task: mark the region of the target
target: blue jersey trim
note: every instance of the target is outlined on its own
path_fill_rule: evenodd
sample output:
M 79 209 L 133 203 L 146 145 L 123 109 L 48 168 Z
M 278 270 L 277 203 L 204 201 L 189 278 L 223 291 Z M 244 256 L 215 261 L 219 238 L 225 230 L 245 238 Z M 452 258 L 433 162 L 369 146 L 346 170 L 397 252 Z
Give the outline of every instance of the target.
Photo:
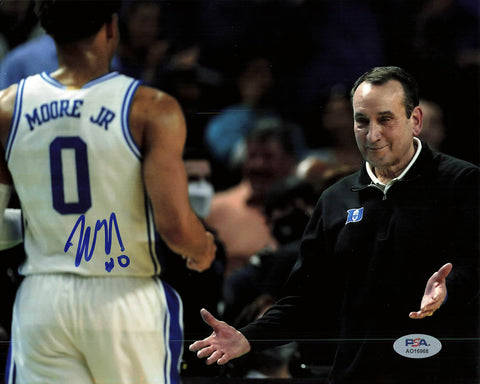
M 140 83 L 138 80 L 134 80 L 130 85 L 126 93 L 122 106 L 121 117 L 121 121 L 122 131 L 128 146 L 136 157 L 140 160 L 142 156 L 140 151 L 131 134 L 129 127 L 128 116 L 129 118 L 129 111 L 133 98 L 133 96 Z
M 47 73 L 45 72 L 41 72 L 40 75 L 41 78 L 49 84 L 61 89 L 65 89 L 68 88 L 52 77 Z
M 111 72 L 104 75 L 103 75 L 96 79 L 90 81 L 83 86 L 82 89 L 85 89 L 90 88 L 99 83 L 101 83 L 111 79 L 112 78 L 119 76 L 118 72 Z
M 5 383 L 8 384 L 14 384 L 16 381 L 16 368 L 13 356 L 12 348 L 12 342 L 10 342 L 7 360 L 6 366 L 5 379 Z
M 81 89 L 85 89 L 90 88 L 95 85 L 103 82 L 115 77 L 119 75 L 118 72 L 113 71 L 115 72 L 110 72 L 88 82 L 81 87 Z M 49 74 L 46 72 L 41 72 L 40 75 L 43 80 L 55 87 L 62 89 L 66 89 L 69 88 L 54 78 Z
M 19 83 L 17 91 L 14 109 L 12 121 L 10 130 L 8 135 L 5 154 L 5 157 L 7 164 L 9 159 L 14 140 L 17 132 L 19 123 L 21 116 L 23 100 L 23 95 L 25 84 L 25 79 L 22 79 Z
M 149 241 L 149 250 L 152 263 L 154 267 L 154 275 L 159 275 L 161 267 L 160 266 L 161 263 L 159 262 L 156 249 L 156 229 L 153 211 L 153 208 L 149 199 L 147 193 L 145 193 L 145 208 L 147 223 L 147 230 Z

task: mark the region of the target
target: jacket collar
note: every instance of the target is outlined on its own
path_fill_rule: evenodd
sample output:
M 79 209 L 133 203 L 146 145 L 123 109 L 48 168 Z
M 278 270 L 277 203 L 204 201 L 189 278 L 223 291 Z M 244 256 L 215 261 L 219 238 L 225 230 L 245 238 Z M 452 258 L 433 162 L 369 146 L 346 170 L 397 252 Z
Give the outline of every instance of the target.
M 402 180 L 407 181 L 413 180 L 418 178 L 433 168 L 433 152 L 425 141 L 421 141 L 422 148 L 418 157 L 407 172 L 403 177 Z M 373 185 L 372 181 L 367 171 L 366 165 L 365 161 L 361 168 L 358 172 L 358 178 L 355 184 L 352 188 L 352 190 L 360 190 L 368 187 Z

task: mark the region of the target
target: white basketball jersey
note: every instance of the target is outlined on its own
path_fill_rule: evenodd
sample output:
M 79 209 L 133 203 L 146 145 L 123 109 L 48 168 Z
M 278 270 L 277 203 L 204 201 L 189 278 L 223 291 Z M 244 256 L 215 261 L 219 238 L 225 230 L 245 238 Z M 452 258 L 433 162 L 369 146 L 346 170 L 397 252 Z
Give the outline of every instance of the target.
M 159 275 L 160 267 L 154 248 L 155 230 L 152 210 L 146 195 L 141 174 L 141 154 L 131 136 L 128 123 L 129 107 L 138 84 L 137 80 L 112 72 L 88 83 L 80 89 L 69 89 L 45 73 L 29 77 L 19 83 L 14 115 L 5 155 L 22 208 L 25 231 L 24 245 L 27 257 L 19 272 L 26 275 L 40 273 L 73 273 L 92 276 L 118 275 L 141 276 Z

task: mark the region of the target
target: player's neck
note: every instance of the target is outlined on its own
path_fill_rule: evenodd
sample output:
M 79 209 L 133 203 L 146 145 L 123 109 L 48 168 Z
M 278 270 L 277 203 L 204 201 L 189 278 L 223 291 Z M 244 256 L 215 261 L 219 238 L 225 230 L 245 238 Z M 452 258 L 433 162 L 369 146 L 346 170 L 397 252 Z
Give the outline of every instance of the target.
M 110 58 L 108 57 L 96 47 L 93 45 L 87 48 L 78 46 L 64 47 L 58 51 L 58 56 L 59 68 L 50 75 L 67 87 L 81 88 L 86 83 L 109 72 L 110 64 Z
M 109 72 L 109 66 L 99 66 L 90 68 L 87 66 L 75 66 L 61 65 L 56 71 L 51 74 L 51 76 L 67 87 L 80 88 L 87 83 L 92 80 L 100 77 L 105 74 Z

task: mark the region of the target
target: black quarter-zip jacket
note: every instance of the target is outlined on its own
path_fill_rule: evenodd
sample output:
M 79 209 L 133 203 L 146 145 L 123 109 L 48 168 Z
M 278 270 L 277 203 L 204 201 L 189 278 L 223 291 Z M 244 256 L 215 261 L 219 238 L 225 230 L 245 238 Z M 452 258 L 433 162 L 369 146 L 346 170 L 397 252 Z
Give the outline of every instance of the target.
M 402 180 L 395 182 L 385 193 L 372 183 L 365 167 L 328 188 L 320 198 L 302 239 L 299 268 L 292 272 L 283 298 L 260 319 L 240 330 L 251 343 L 253 349 L 288 340 L 330 341 L 337 344 L 331 379 L 331 383 L 439 383 L 460 384 L 479 383 L 480 358 L 478 354 L 479 302 L 479 188 L 480 172 L 477 166 L 442 153 L 432 152 L 426 143 L 422 143 L 422 152 Z M 409 312 L 418 311 L 427 281 L 431 275 L 447 262 L 454 264 L 447 281 L 448 299 L 433 316 L 419 320 L 409 319 Z M 409 334 L 426 334 L 441 340 L 442 348 L 438 355 L 423 359 L 409 359 L 396 353 L 392 346 L 396 339 Z

